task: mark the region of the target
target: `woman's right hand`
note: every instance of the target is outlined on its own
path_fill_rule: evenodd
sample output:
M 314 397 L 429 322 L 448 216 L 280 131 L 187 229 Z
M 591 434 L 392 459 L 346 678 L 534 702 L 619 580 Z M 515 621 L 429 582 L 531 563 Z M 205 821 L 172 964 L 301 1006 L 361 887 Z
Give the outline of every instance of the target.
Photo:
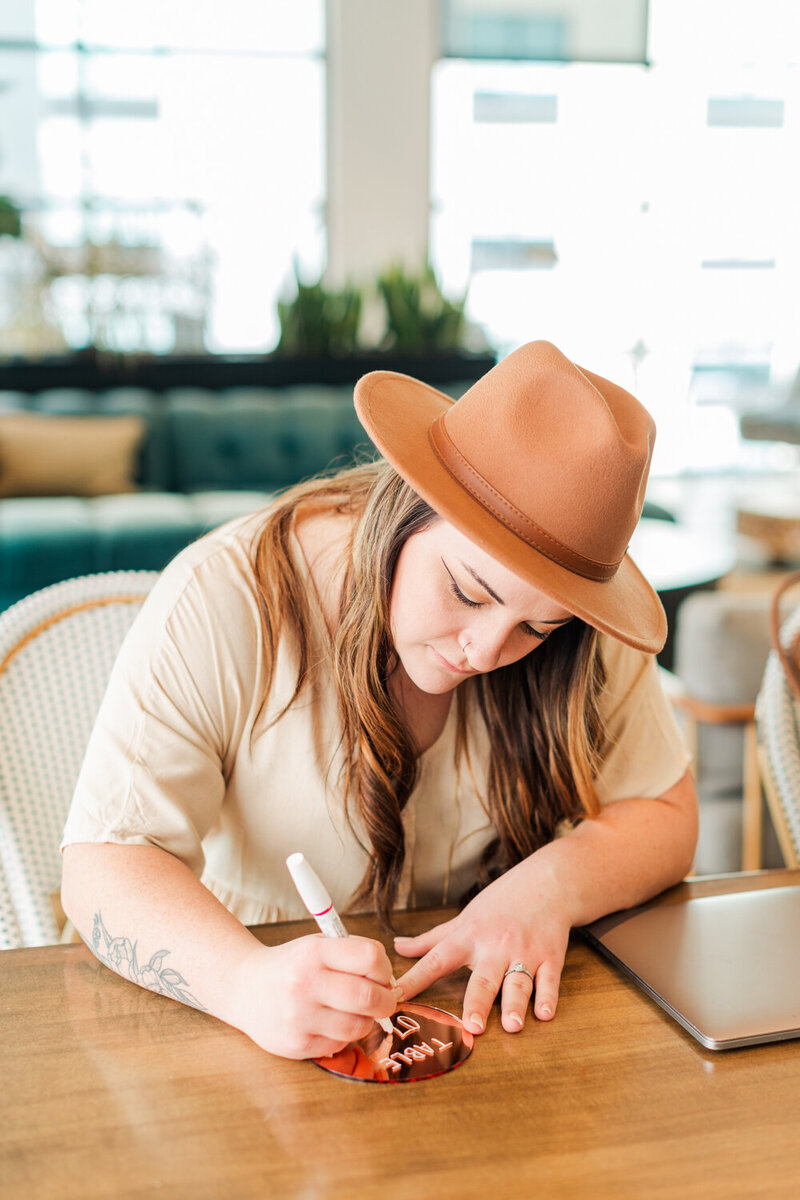
M 372 1031 L 376 1019 L 393 1015 L 397 997 L 391 986 L 392 968 L 384 948 L 378 941 L 356 936 L 332 939 L 312 934 L 271 948 L 260 944 L 248 952 L 237 974 L 230 1023 L 242 1030 L 261 1047 L 280 1056 L 297 1059 L 332 1055 Z

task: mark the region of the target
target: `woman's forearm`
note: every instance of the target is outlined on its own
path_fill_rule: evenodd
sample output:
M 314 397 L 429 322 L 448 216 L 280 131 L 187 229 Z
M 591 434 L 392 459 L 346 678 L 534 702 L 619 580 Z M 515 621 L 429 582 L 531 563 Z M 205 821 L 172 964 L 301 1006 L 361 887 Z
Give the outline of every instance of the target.
M 295 1059 L 328 1055 L 372 1031 L 375 1019 L 390 1016 L 395 1007 L 391 964 L 381 943 L 358 936 L 332 940 L 315 935 L 296 938 L 274 947 L 263 946 L 177 858 L 152 846 L 76 843 L 64 851 L 62 907 L 97 957 L 126 979 L 208 1012 L 245 1033 L 266 1050 Z
M 235 977 L 246 958 L 259 949 L 260 943 L 205 887 L 182 861 L 153 846 L 81 843 L 64 849 L 62 899 L 64 910 L 98 959 L 130 981 L 211 1013 L 229 1023 L 237 1024 Z
M 610 803 L 596 819 L 583 821 L 567 834 L 546 845 L 528 860 L 539 871 L 550 874 L 569 913 L 571 926 L 582 925 L 614 911 L 641 903 L 683 878 L 691 869 L 697 838 L 697 803 L 693 781 L 688 773 L 676 785 L 657 799 L 638 798 Z

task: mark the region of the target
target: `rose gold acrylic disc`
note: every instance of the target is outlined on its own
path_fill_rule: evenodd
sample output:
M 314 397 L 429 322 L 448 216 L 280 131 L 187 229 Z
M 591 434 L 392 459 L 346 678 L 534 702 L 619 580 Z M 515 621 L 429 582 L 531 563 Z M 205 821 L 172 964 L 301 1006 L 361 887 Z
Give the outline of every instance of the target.
M 394 1013 L 391 1019 L 393 1033 L 386 1033 L 377 1023 L 374 1031 L 358 1042 L 353 1042 L 333 1056 L 313 1059 L 314 1063 L 326 1071 L 340 1076 L 365 1082 L 384 1083 L 412 1082 L 436 1077 L 457 1067 L 470 1055 L 473 1045 L 473 1035 L 464 1029 L 459 1019 L 452 1014 L 428 1005 L 408 1003 Z

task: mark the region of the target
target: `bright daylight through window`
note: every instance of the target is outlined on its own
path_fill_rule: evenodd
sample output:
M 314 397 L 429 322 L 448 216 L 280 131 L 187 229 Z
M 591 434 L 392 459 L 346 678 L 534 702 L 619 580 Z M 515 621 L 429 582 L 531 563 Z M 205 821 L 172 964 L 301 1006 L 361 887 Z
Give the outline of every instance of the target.
M 313 275 L 324 266 L 324 29 L 322 0 L 295 0 L 289 5 L 252 0 L 230 0 L 223 9 L 208 0 L 141 0 L 136 6 L 97 0 L 13 0 L 0 13 L 0 74 L 5 82 L 2 109 L 3 190 L 26 211 L 27 246 L 3 246 L 3 272 L 28 281 L 27 306 L 17 293 L 14 313 L 2 313 L 6 342 L 40 310 L 37 351 L 97 345 L 123 351 L 255 351 L 274 345 L 278 335 L 274 297 L 291 271 L 293 256 Z
M 657 472 L 771 464 L 776 447 L 739 441 L 737 409 L 776 399 L 770 388 L 790 381 L 800 361 L 800 225 L 797 219 L 797 170 L 800 123 L 800 6 L 789 0 L 756 5 L 726 0 L 650 0 L 649 63 L 507 63 L 442 59 L 433 72 L 432 255 L 446 289 L 469 292 L 468 310 L 501 353 L 536 333 L 637 392 L 656 416 L 659 428 L 655 465 Z M 491 12 L 494 5 L 473 0 L 472 7 Z
M 424 214 L 430 183 L 430 258 L 446 296 L 467 299 L 466 313 L 499 356 L 532 337 L 544 337 L 639 394 L 659 422 L 655 473 L 785 467 L 787 446 L 741 440 L 738 414 L 781 402 L 800 361 L 800 243 L 796 181 L 800 124 L 800 4 L 789 0 L 607 0 L 602 23 L 586 0 L 428 0 L 418 8 L 420 37 L 431 14 L 439 14 L 431 74 L 430 171 L 406 179 L 405 209 L 388 225 L 381 211 L 357 212 L 364 243 L 391 246 L 404 212 Z M 258 353 L 274 349 L 279 335 L 276 300 L 291 289 L 295 263 L 306 281 L 318 280 L 337 251 L 337 285 L 351 270 L 334 235 L 329 179 L 359 162 L 357 139 L 333 124 L 348 107 L 333 103 L 349 81 L 328 68 L 325 0 L 229 0 L 223 16 L 211 0 L 144 0 L 135 7 L 106 0 L 8 0 L 0 12 L 0 190 L 24 212 L 25 239 L 0 238 L 0 269 L 9 286 L 0 302 L 0 354 L 51 354 L 85 347 L 151 353 Z M 347 195 L 348 207 L 381 208 L 379 189 L 367 200 L 357 185 Z M 351 55 L 391 56 L 399 48 L 376 42 L 348 49 Z M 497 55 L 539 52 L 551 61 L 510 61 Z M 582 23 L 601 39 L 599 48 L 575 35 Z M 613 13 L 623 39 L 613 47 Z M 374 262 L 373 279 L 389 262 Z

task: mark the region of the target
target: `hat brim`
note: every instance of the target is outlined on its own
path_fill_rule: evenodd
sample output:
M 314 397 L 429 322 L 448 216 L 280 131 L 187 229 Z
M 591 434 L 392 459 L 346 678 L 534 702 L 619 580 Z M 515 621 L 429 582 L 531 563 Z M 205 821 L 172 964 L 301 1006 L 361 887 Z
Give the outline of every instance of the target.
M 614 577 L 601 583 L 578 575 L 557 564 L 523 541 L 493 516 L 449 473 L 433 450 L 428 433 L 430 426 L 455 402 L 450 397 L 412 377 L 389 371 L 374 371 L 359 379 L 355 389 L 355 408 L 360 421 L 376 447 L 421 498 L 474 543 L 522 579 L 595 628 L 639 650 L 654 654 L 663 648 L 667 633 L 666 615 L 657 594 L 626 553 Z

